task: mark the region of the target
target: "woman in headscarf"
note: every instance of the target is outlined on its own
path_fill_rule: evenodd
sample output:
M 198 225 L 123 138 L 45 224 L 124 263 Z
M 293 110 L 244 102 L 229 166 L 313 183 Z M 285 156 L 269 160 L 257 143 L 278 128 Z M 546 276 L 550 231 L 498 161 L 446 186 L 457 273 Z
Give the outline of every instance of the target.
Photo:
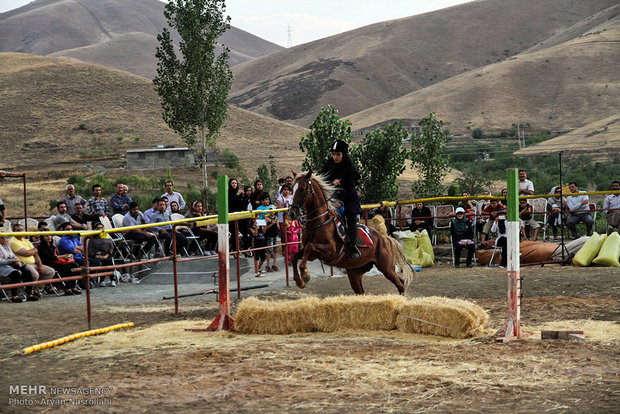
M 329 182 L 340 189 L 339 199 L 343 203 L 347 230 L 347 250 L 349 259 L 354 259 L 359 258 L 361 254 L 357 246 L 357 225 L 361 209 L 359 196 L 356 190 L 360 175 L 348 154 L 348 144 L 341 140 L 337 140 L 331 147 L 331 155 L 321 173 L 326 179 Z

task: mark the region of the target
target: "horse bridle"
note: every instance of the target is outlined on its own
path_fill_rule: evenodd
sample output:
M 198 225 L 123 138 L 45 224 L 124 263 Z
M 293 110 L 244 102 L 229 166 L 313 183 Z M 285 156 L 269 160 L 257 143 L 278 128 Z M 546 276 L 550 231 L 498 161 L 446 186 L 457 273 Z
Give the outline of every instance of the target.
M 300 218 L 306 218 L 305 221 L 307 222 L 316 220 L 325 215 L 329 214 L 330 210 L 328 209 L 323 213 L 316 216 L 308 219 L 307 217 L 324 205 L 327 205 L 331 197 L 326 199 L 325 202 L 318 206 L 310 212 L 306 212 L 305 205 L 307 199 L 310 194 L 314 197 L 314 189 L 310 178 L 303 178 L 307 185 L 308 189 L 307 189 L 303 198 L 299 204 L 294 204 L 289 208 L 298 210 Z M 329 223 L 335 219 L 331 217 L 327 221 L 320 223 L 315 227 L 307 228 L 309 231 L 313 231 Z

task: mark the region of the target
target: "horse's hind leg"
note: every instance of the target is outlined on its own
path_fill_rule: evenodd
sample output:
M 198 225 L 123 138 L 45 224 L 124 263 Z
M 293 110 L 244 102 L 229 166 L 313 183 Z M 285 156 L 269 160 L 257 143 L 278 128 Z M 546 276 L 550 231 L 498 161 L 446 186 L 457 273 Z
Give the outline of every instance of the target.
M 391 255 L 381 255 L 376 252 L 375 255 L 375 264 L 378 270 L 382 272 L 385 277 L 395 285 L 398 290 L 399 294 L 403 295 L 405 290 L 404 285 L 404 280 L 398 276 L 395 270 L 395 264 L 393 259 Z
M 362 295 L 365 293 L 362 284 L 362 276 L 364 272 L 360 269 L 346 269 L 347 274 L 350 282 L 351 287 L 355 294 Z

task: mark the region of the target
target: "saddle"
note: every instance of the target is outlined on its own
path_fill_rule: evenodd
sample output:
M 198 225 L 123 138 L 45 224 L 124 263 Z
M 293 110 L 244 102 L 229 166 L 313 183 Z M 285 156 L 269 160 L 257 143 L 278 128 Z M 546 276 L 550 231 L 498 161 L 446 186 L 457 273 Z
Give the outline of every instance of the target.
M 356 243 L 358 247 L 372 247 L 374 244 L 374 242 L 367 226 L 358 223 L 358 234 L 357 243 Z M 341 217 L 339 216 L 335 218 L 337 233 L 341 240 L 346 244 L 347 239 L 346 236 L 346 230 L 345 225 Z

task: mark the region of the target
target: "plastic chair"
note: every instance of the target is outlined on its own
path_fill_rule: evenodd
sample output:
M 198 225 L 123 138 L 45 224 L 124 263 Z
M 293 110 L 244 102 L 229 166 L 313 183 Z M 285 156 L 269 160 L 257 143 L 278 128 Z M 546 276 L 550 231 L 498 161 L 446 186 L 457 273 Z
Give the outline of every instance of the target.
M 134 259 L 131 246 L 129 244 L 122 234 L 123 233 L 115 232 L 113 233 L 108 233 L 108 234 L 113 242 L 113 246 L 121 259 L 125 260 L 129 258 Z M 107 216 L 100 216 L 99 219 L 103 225 L 105 230 L 111 230 L 114 228 L 110 220 Z M 126 250 L 125 255 L 119 244 Z
M 454 212 L 454 205 L 441 205 L 435 207 L 433 231 L 434 235 L 434 244 L 437 245 L 437 238 L 438 230 L 449 230 L 450 224 L 451 216 Z
M 201 255 L 204 255 L 204 252 L 200 244 L 200 237 L 196 236 L 193 232 L 189 226 L 181 225 L 177 225 L 176 228 L 185 232 L 185 236 L 188 240 L 188 243 L 194 242 L 196 245 Z M 185 219 L 184 215 L 177 213 L 172 213 L 170 218 L 174 221 L 181 220 Z M 185 253 L 189 256 L 189 252 L 185 248 Z

